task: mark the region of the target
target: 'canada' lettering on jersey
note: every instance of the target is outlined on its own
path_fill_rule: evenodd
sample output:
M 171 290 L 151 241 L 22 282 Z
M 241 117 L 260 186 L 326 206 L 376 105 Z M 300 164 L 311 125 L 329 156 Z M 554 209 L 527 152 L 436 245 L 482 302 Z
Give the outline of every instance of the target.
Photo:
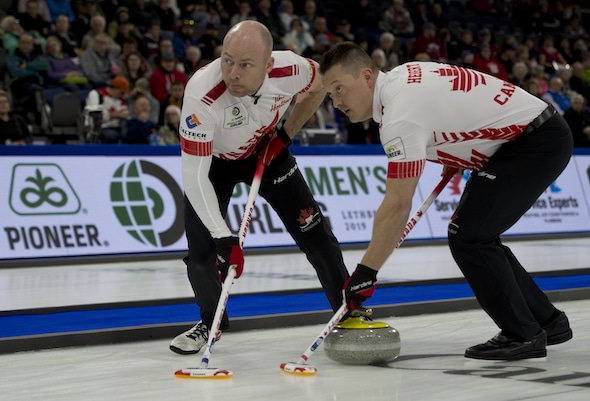
M 484 73 L 456 66 L 431 62 L 411 62 L 399 66 L 386 73 L 380 72 L 377 78 L 373 107 L 373 119 L 380 124 L 381 141 L 389 162 L 388 178 L 405 178 L 419 176 L 422 172 L 425 160 L 465 169 L 480 169 L 503 143 L 516 139 L 531 121 L 547 107 L 546 103 L 520 88 Z

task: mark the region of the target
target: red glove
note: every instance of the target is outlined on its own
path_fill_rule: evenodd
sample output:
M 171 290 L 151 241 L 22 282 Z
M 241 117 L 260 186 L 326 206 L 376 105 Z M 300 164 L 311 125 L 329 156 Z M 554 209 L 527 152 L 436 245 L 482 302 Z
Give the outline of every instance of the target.
M 283 127 L 275 130 L 275 135 L 271 138 L 266 146 L 261 150 L 258 157 L 263 159 L 263 164 L 267 166 L 279 155 L 284 148 L 289 146 L 292 144 L 292 140 L 285 131 Z
M 242 249 L 239 244 L 239 237 L 225 237 L 214 240 L 217 246 L 217 260 L 216 264 L 221 276 L 223 282 L 227 276 L 230 266 L 235 266 L 236 272 L 235 278 L 239 278 L 243 272 L 244 262 L 244 257 Z
M 358 264 L 356 269 L 344 284 L 344 296 L 348 307 L 350 311 L 362 308 L 362 303 L 367 299 L 372 296 L 375 290 L 375 287 L 377 271 L 361 264 Z

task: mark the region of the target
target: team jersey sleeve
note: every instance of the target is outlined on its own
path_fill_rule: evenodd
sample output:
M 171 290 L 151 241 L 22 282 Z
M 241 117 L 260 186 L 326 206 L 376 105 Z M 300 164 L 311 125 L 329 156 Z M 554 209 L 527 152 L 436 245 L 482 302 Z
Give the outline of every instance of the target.
M 212 183 L 209 177 L 209 172 L 212 161 L 213 138 L 217 121 L 216 116 L 204 105 L 200 101 L 190 86 L 185 93 L 179 130 L 181 149 L 182 179 L 185 193 L 194 210 L 210 232 L 213 238 L 220 238 L 230 236 L 231 232 L 221 214 L 219 203 Z
M 401 109 L 396 103 L 404 100 L 396 97 L 396 99 L 383 99 L 383 113 L 380 131 L 381 142 L 388 160 L 388 169 L 387 178 L 398 179 L 417 177 L 421 175 L 424 169 L 426 158 L 426 151 L 427 133 L 424 132 L 424 128 L 417 124 L 404 119 L 403 115 L 395 112 Z
M 285 85 L 290 87 L 283 86 L 283 89 L 293 93 L 304 93 L 311 87 L 313 82 L 319 78 L 315 65 L 312 61 L 304 57 L 298 55 L 290 51 L 280 51 L 275 53 L 275 66 L 269 75 L 270 78 L 276 78 L 289 77 L 292 79 L 281 80 L 281 85 Z

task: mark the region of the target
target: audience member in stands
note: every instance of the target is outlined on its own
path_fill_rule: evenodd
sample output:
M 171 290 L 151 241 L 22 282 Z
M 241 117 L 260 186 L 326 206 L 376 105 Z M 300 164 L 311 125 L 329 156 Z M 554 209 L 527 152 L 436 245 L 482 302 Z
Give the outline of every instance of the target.
M 157 14 L 154 10 L 152 6 L 152 1 L 142 0 L 129 0 L 129 17 L 134 26 L 141 32 L 145 32 L 147 26 L 150 20 L 159 18 Z
M 340 41 L 354 41 L 356 36 L 352 32 L 352 26 L 350 22 L 346 19 L 339 19 L 335 29 L 334 38 L 340 38 Z
M 499 55 L 497 59 L 502 65 L 507 75 L 507 79 L 509 80 L 513 78 L 512 72 L 514 64 L 516 51 L 516 47 L 511 43 L 502 43 Z
M 148 100 L 150 104 L 150 112 L 149 119 L 155 123 L 159 122 L 160 114 L 160 104 L 151 93 L 151 87 L 148 78 L 142 77 L 137 80 L 132 88 L 130 95 L 128 97 L 128 105 L 130 110 L 133 110 L 135 100 L 140 96 L 145 96 Z
M 161 122 L 164 120 L 164 113 L 168 106 L 172 105 L 182 109 L 185 84 L 179 81 L 171 82 L 169 93 L 167 97 L 160 103 L 159 107 L 160 113 L 158 117 L 158 121 Z
M 3 33 L 2 38 L 2 46 L 8 54 L 12 54 L 19 46 L 19 39 L 22 34 L 26 32 L 20 24 L 20 21 L 12 15 L 8 15 L 3 18 L 0 23 L 0 29 Z M 35 31 L 29 33 L 33 40 L 33 44 L 35 51 L 42 53 L 45 49 L 45 38 L 37 32 Z
M 138 51 L 134 51 L 127 56 L 123 61 L 123 67 L 118 74 L 126 78 L 129 82 L 131 87 L 134 87 L 137 80 L 141 78 L 146 78 L 151 75 L 151 71 L 147 63 L 143 57 Z
M 75 20 L 75 15 L 72 8 L 69 0 L 46 0 L 48 8 L 52 23 L 55 23 L 58 15 L 63 14 L 67 15 L 71 23 Z
M 89 112 L 101 112 L 100 124 L 100 128 L 96 128 L 98 138 L 98 142 L 110 144 L 120 143 L 124 136 L 123 127 L 125 126 L 124 122 L 129 118 L 129 110 L 124 95 L 129 95 L 130 91 L 129 87 L 129 83 L 124 77 L 116 77 L 106 86 L 92 90 L 87 96 L 85 109 Z
M 461 62 L 461 58 L 464 51 L 467 51 L 475 55 L 477 52 L 477 47 L 474 41 L 473 37 L 473 33 L 471 29 L 466 28 L 462 30 L 460 34 L 459 39 L 451 48 L 449 56 L 450 58 L 455 59 Z
M 42 36 L 47 36 L 50 31 L 50 22 L 46 21 L 40 13 L 38 0 L 27 0 L 26 5 L 25 11 L 16 15 L 20 23 L 20 24 L 25 31 L 31 32 L 35 32 Z
M 232 15 L 230 21 L 230 27 L 240 22 L 247 20 L 256 20 L 256 17 L 252 13 L 252 8 L 249 0 L 241 0 L 238 4 L 238 8 L 237 12 Z
M 531 94 L 540 98 L 541 97 L 540 92 L 540 84 L 538 79 L 533 77 L 532 77 L 527 81 L 526 88 L 527 92 L 531 93 Z
M 571 69 L 571 76 L 569 82 L 570 88 L 574 91 L 582 95 L 586 99 L 590 99 L 590 86 L 583 79 L 584 68 L 582 63 L 578 61 L 572 64 Z
M 149 22 L 143 35 L 143 40 L 144 44 L 143 47 L 145 52 L 146 53 L 142 55 L 147 58 L 154 54 L 158 53 L 159 47 L 159 43 L 162 34 L 161 23 L 158 19 L 153 19 L 149 21 Z
M 170 5 L 170 0 L 157 0 L 157 6 L 154 8 L 154 12 L 157 16 L 157 18 L 151 20 L 156 20 L 160 22 L 161 33 L 163 36 L 171 39 L 172 38 L 177 27 L 176 24 L 177 19 L 175 13 L 173 9 Z M 148 25 L 145 31 L 149 30 L 149 23 Z
M 508 78 L 507 73 L 503 65 L 499 62 L 497 58 L 493 57 L 490 46 L 488 44 L 484 44 L 480 46 L 478 54 L 476 56 L 473 64 L 476 69 L 489 74 L 498 78 L 505 80 Z
M 160 135 L 157 128 L 157 125 L 149 118 L 150 114 L 150 104 L 148 98 L 142 95 L 138 95 L 134 101 L 131 118 L 126 120 L 126 127 L 125 134 L 122 139 L 122 142 L 126 144 L 147 144 L 160 145 Z
M 36 0 L 38 4 L 38 13 L 46 22 L 50 23 L 52 22 L 46 0 Z M 17 6 L 17 13 L 22 13 L 26 12 L 26 9 L 28 0 L 18 0 Z
M 419 53 L 427 53 L 432 61 L 446 62 L 447 58 L 447 51 L 441 40 L 436 37 L 437 29 L 432 23 L 425 23 L 423 27 L 422 33 L 418 36 L 414 42 L 409 56 L 413 58 Z
M 383 30 L 392 32 L 395 36 L 403 41 L 409 38 L 414 38 L 415 28 L 409 11 L 405 8 L 403 0 L 392 0 L 392 6 L 385 10 L 379 24 L 379 28 Z
M 554 40 L 552 35 L 545 35 L 542 40 L 542 44 L 538 51 L 538 60 L 540 65 L 544 66 L 545 72 L 549 74 L 553 74 L 558 66 L 563 66 L 567 63 L 564 57 L 554 45 Z
M 286 33 L 290 30 L 291 25 L 291 21 L 295 18 L 299 18 L 295 13 L 293 2 L 290 0 L 284 0 L 280 2 L 280 10 L 278 14 Z
M 96 15 L 102 15 L 102 11 L 103 10 L 99 11 L 99 7 L 96 0 L 81 0 L 82 5 L 81 12 L 77 13 L 75 20 L 71 23 L 71 30 L 73 34 L 77 37 L 82 37 L 91 29 L 90 23 L 91 19 Z
M 179 126 L 180 122 L 181 110 L 179 107 L 173 105 L 169 105 L 165 110 L 162 126 L 161 124 L 160 128 L 160 132 L 162 136 L 163 143 L 168 145 L 171 144 L 179 144 Z
M 549 83 L 547 79 L 547 75 L 545 72 L 544 66 L 540 65 L 536 65 L 533 69 L 531 73 L 531 78 L 535 78 L 537 80 L 539 87 L 539 96 L 542 96 L 549 88 Z
M 574 147 L 590 147 L 590 114 L 585 106 L 585 100 L 583 96 L 577 93 L 572 96 L 571 103 L 571 107 L 567 110 L 565 112 L 563 116 L 572 131 L 574 142 Z
M 394 35 L 390 32 L 383 32 L 379 38 L 379 43 L 378 48 L 384 51 L 386 59 L 386 70 L 389 70 L 399 65 L 400 63 L 400 59 L 395 47 L 395 39 Z
M 36 122 L 39 122 L 40 112 L 40 107 L 43 107 L 39 100 L 43 98 L 44 83 L 43 76 L 47 70 L 48 66 L 47 61 L 37 49 L 35 49 L 32 35 L 28 33 L 22 33 L 19 37 L 19 41 L 18 48 L 14 50 L 14 53 L 7 56 L 6 65 L 8 73 L 12 80 L 10 85 L 10 89 L 15 98 L 15 104 L 24 110 L 29 111 L 36 111 Z
M 72 58 L 78 58 L 82 53 L 81 44 L 80 46 L 79 38 L 74 35 L 70 30 L 70 23 L 68 17 L 64 14 L 60 14 L 57 18 L 54 31 L 52 34 L 56 36 L 60 41 L 62 45 L 62 51 L 66 54 Z
M 159 42 L 158 52 L 150 56 L 146 60 L 149 66 L 152 71 L 156 68 L 159 63 L 159 59 L 163 53 L 174 53 L 173 43 L 171 39 L 161 38 Z
M 175 35 L 173 40 L 173 44 L 174 52 L 180 59 L 184 59 L 186 52 L 186 48 L 190 46 L 198 46 L 198 40 L 194 37 L 195 25 L 195 20 L 191 19 L 183 19 L 180 27 L 178 31 Z
M 488 45 L 490 49 L 492 57 L 497 58 L 499 54 L 499 50 L 493 39 L 490 29 L 484 27 L 478 30 L 477 39 L 477 43 L 478 53 L 480 48 L 484 45 Z
M 222 44 L 222 43 L 218 36 L 218 31 L 217 27 L 213 24 L 207 24 L 203 33 L 198 41 L 198 46 L 201 51 L 201 56 L 203 60 L 206 60 L 206 62 L 212 61 L 214 57 L 215 48 Z
M 548 103 L 554 106 L 557 112 L 562 115 L 564 114 L 566 110 L 570 108 L 571 104 L 571 100 L 568 95 L 563 89 L 564 85 L 563 80 L 557 76 L 555 76 L 550 79 L 549 84 L 549 89 L 540 97 Z
M 90 31 L 87 32 L 82 39 L 81 48 L 85 51 L 94 47 L 95 38 L 99 36 L 106 38 L 106 49 L 108 49 L 110 54 L 116 57 L 121 53 L 121 47 L 114 41 L 113 37 L 109 36 L 106 32 L 106 21 L 104 17 L 100 15 L 96 15 L 91 18 L 90 25 L 91 26 Z
M 56 36 L 50 36 L 47 38 L 45 59 L 48 61 L 47 76 L 47 83 L 51 86 L 63 89 L 63 90 L 76 93 L 81 90 L 80 97 L 81 101 L 83 102 L 91 88 L 89 80 L 84 74 L 80 66 L 73 62 L 71 58 L 62 51 L 61 42 Z
M 527 82 L 529 78 L 528 70 L 526 65 L 523 61 L 519 61 L 514 64 L 512 68 L 512 74 L 509 82 L 526 90 Z
M 367 30 L 372 33 L 377 33 L 376 29 L 380 20 L 380 6 L 377 6 L 375 1 L 367 0 L 350 0 L 348 5 L 341 10 L 342 16 L 351 23 L 351 32 L 355 32 L 365 30 Z
M 518 45 L 516 49 L 514 63 L 523 62 L 527 66 L 527 70 L 530 75 L 534 67 L 539 64 L 536 59 L 530 57 L 529 49 L 526 45 L 522 44 Z
M 563 31 L 564 36 L 572 43 L 573 43 L 579 39 L 588 40 L 589 38 L 588 32 L 586 30 L 583 25 L 582 20 L 579 16 L 573 15 L 567 23 Z
M 317 3 L 313 0 L 306 0 L 304 3 L 304 11 L 300 18 L 303 24 L 305 30 L 312 33 L 313 29 L 313 22 L 317 16 L 322 14 L 318 12 Z
M 117 63 L 116 57 L 108 46 L 110 39 L 106 33 L 102 32 L 97 34 L 93 41 L 93 46 L 84 50 L 80 58 L 80 65 L 85 75 L 89 79 L 91 84 L 95 87 L 100 87 L 104 86 L 110 81 L 119 73 L 120 69 Z
M 159 102 L 164 101 L 168 95 L 172 84 L 172 82 L 179 81 L 186 85 L 188 78 L 186 74 L 178 69 L 176 65 L 177 59 L 173 53 L 163 53 L 160 58 L 160 63 L 149 78 L 152 94 Z
M 199 47 L 191 46 L 186 49 L 186 56 L 183 65 L 184 71 L 186 75 L 190 78 L 194 72 L 203 66 L 203 60 L 201 56 L 201 51 Z M 214 57 L 212 58 L 217 58 L 214 52 Z
M 280 18 L 273 8 L 270 0 L 257 0 L 256 3 L 257 7 L 254 11 L 254 15 L 258 21 L 267 27 L 271 33 L 273 37 L 275 44 L 279 44 L 283 42 L 283 39 L 287 31 L 286 30 Z
M 423 25 L 428 22 L 435 23 L 431 19 L 431 13 L 429 9 L 425 0 L 415 0 L 413 10 L 409 11 L 414 25 L 415 32 L 422 32 Z M 438 27 L 447 26 L 445 25 L 435 25 Z
M 283 41 L 284 46 L 289 49 L 298 54 L 303 54 L 308 47 L 313 47 L 315 40 L 310 32 L 304 29 L 302 21 L 298 17 L 291 20 L 291 25 L 289 30 L 286 34 Z
M 10 98 L 7 92 L 0 90 L 0 145 L 25 145 L 28 143 L 32 142 L 31 134 L 25 119 L 19 115 L 12 112 L 10 104 Z

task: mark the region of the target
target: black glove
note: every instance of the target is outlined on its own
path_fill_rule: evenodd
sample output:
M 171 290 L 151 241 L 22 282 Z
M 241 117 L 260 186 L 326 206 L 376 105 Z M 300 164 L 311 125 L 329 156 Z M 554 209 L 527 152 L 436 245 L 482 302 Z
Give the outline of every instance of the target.
M 229 237 L 214 239 L 217 246 L 217 259 L 216 266 L 220 273 L 221 277 L 221 281 L 224 281 L 227 276 L 228 272 L 230 266 L 235 266 L 236 272 L 235 278 L 239 278 L 243 271 L 244 261 L 244 257 L 242 249 L 239 244 L 239 238 L 231 236 Z
M 377 281 L 377 271 L 361 264 L 358 264 L 356 269 L 344 284 L 344 296 L 348 307 L 350 311 L 362 308 L 362 303 L 367 299 L 372 296 L 375 290 L 375 284 Z

